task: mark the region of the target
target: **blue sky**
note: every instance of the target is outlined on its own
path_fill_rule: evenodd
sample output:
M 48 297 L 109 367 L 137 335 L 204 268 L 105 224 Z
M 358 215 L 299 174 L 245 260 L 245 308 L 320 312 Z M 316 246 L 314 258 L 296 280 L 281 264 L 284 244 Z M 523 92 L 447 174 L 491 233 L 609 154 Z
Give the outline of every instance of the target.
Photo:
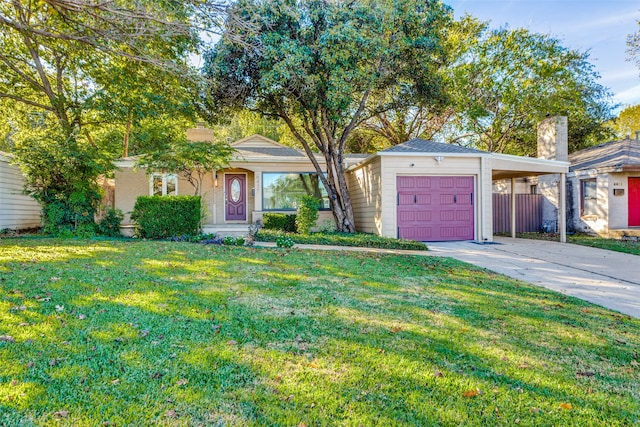
M 491 21 L 491 28 L 505 27 L 514 28 L 523 27 L 535 32 L 550 34 L 561 40 L 566 47 L 589 52 L 591 61 L 601 76 L 600 83 L 609 88 L 614 95 L 614 101 L 623 105 L 640 104 L 640 70 L 634 63 L 626 61 L 626 39 L 628 34 L 638 31 L 639 27 L 637 23 L 640 18 L 640 1 L 617 0 L 468 0 L 443 0 L 453 8 L 456 18 L 462 16 L 465 12 L 482 20 Z

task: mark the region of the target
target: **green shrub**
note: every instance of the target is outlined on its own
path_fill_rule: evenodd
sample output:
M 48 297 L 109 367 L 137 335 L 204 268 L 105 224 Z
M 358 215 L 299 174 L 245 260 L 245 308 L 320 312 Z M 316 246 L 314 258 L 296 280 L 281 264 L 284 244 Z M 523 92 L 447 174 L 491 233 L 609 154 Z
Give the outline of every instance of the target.
M 105 236 L 112 237 L 121 237 L 120 229 L 120 225 L 124 217 L 124 216 L 121 210 L 112 208 L 109 208 L 105 215 L 102 219 L 97 225 L 97 230 L 98 234 Z
M 347 233 L 335 232 L 331 233 L 315 232 L 307 235 L 297 234 L 286 234 L 285 237 L 288 237 L 298 244 L 312 244 L 342 246 L 350 246 L 389 249 L 412 250 L 429 250 L 424 243 L 410 240 L 398 239 L 378 236 L 373 234 L 365 233 Z M 273 242 L 277 243 L 277 239 L 284 235 L 280 232 L 262 229 L 256 236 L 256 241 Z
M 137 237 L 155 239 L 186 235 L 190 236 L 199 234 L 201 215 L 201 196 L 143 196 L 137 198 L 131 217 L 135 224 L 135 233 Z
M 226 236 L 223 240 L 223 244 L 229 246 L 242 246 L 246 243 L 244 237 L 240 237 Z
M 336 232 L 337 230 L 336 224 L 334 219 L 324 219 L 320 225 L 318 225 L 317 230 L 320 232 L 327 233 Z
M 264 213 L 263 216 L 263 226 L 265 229 L 278 230 L 286 232 L 290 232 L 294 233 L 297 231 L 296 224 L 296 214 L 272 213 Z
M 318 214 L 319 200 L 311 196 L 307 195 L 302 197 L 300 201 L 295 222 L 298 233 L 304 234 L 308 234 L 311 232 L 311 228 L 315 226 L 318 218 Z
M 277 247 L 282 248 L 292 248 L 295 244 L 294 240 L 290 237 L 285 235 L 278 235 L 276 239 L 276 243 Z

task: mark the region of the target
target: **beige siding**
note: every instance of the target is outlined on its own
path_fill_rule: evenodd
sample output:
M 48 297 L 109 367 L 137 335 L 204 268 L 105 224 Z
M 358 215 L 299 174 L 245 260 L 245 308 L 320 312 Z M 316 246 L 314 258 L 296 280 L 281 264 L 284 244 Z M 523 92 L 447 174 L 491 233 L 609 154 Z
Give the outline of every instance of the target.
M 372 233 L 381 235 L 382 231 L 382 223 L 381 219 L 382 207 L 381 187 L 382 183 L 382 178 L 381 159 L 378 157 L 356 169 L 348 173 L 348 183 L 355 219 L 357 231 Z
M 205 210 L 205 216 L 204 225 L 213 225 L 230 223 L 225 220 L 225 191 L 224 186 L 226 173 L 245 173 L 247 177 L 247 205 L 248 217 L 246 223 L 250 223 L 262 218 L 262 172 L 315 172 L 310 162 L 306 161 L 277 163 L 272 160 L 265 162 L 237 162 L 230 168 L 207 174 L 203 183 L 202 193 Z M 135 170 L 131 167 L 122 167 L 115 172 L 115 207 L 121 209 L 125 214 L 124 225 L 131 224 L 130 214 L 133 209 L 137 196 L 150 195 L 150 179 L 143 169 Z M 193 187 L 185 180 L 180 178 L 178 184 L 178 194 L 183 195 L 193 194 Z M 318 224 L 333 217 L 330 212 L 321 211 Z M 217 175 L 217 187 L 215 183 L 215 175 Z
M 146 174 L 145 169 L 136 169 L 129 167 L 123 167 L 115 171 L 115 207 L 121 210 L 125 216 L 123 222 L 124 226 L 131 224 L 130 214 L 133 210 L 136 200 L 140 196 L 149 196 L 151 193 L 150 180 L 150 176 Z M 209 223 L 211 217 L 209 208 L 213 203 L 212 193 L 213 185 L 213 178 L 211 174 L 207 174 L 203 181 L 201 193 L 202 193 L 202 202 L 205 207 L 205 223 Z M 183 178 L 179 176 L 177 190 L 178 195 L 193 195 L 195 190 L 189 182 Z
M 149 195 L 149 178 L 146 174 L 144 169 L 135 170 L 132 168 L 122 168 L 115 171 L 115 207 L 124 213 L 124 217 L 123 224 L 131 224 L 131 220 L 130 215 L 133 210 L 137 197 Z
M 445 157 L 439 164 L 431 155 L 419 157 L 415 156 L 382 156 L 382 162 L 381 173 L 384 177 L 381 182 L 382 230 L 381 235 L 388 237 L 397 237 L 397 214 L 396 199 L 397 195 L 396 176 L 418 176 L 422 175 L 443 176 L 474 176 L 476 183 L 476 197 L 474 214 L 475 218 L 474 228 L 476 239 L 480 239 L 479 226 L 480 208 L 489 209 L 488 215 L 492 213 L 486 202 L 487 197 L 491 201 L 491 179 L 488 184 L 482 183 L 481 174 L 481 157 Z M 491 218 L 487 216 L 484 220 L 485 228 L 488 221 L 490 228 Z
M 21 229 L 37 227 L 41 226 L 41 210 L 40 206 L 32 197 L 22 194 L 24 186 L 24 180 L 20 170 L 17 166 L 9 164 L 9 161 L 2 158 L 0 161 L 0 229 Z

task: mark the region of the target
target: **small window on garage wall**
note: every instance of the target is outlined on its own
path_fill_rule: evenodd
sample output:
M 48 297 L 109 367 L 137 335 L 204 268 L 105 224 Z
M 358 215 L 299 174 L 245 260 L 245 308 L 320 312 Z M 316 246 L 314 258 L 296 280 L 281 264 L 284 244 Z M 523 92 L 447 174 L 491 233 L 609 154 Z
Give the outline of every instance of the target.
M 597 215 L 597 183 L 596 179 L 581 180 L 581 216 Z

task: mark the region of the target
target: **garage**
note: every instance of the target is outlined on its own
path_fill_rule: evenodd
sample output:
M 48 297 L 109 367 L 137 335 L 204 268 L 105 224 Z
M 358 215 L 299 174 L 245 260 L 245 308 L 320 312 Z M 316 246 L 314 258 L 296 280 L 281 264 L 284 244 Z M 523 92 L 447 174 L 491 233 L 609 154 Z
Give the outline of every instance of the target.
M 474 176 L 397 176 L 397 225 L 399 238 L 421 241 L 441 241 L 474 240 Z

